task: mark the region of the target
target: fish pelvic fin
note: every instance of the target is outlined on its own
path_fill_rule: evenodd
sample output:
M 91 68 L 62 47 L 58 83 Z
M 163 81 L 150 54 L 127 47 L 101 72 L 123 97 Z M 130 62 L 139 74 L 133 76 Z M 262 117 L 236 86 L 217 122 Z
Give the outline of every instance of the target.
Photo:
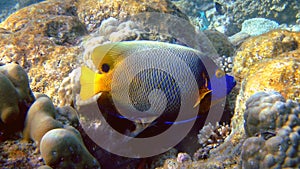
M 199 90 L 199 96 L 196 102 L 193 107 L 195 108 L 196 107 L 200 104 L 202 99 L 208 94 L 212 92 L 212 91 L 206 88 L 202 88 L 200 89 Z

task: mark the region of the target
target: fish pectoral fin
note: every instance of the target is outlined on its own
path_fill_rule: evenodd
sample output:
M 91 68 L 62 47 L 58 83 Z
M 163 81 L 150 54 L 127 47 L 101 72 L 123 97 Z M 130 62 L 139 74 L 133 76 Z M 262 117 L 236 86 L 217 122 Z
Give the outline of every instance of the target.
M 82 100 L 86 100 L 90 98 L 96 94 L 95 90 L 95 83 L 94 81 L 96 74 L 95 72 L 87 67 L 83 66 L 81 69 L 80 84 L 81 88 L 80 89 L 80 97 Z
M 204 89 L 200 89 L 199 92 L 199 96 L 196 102 L 193 107 L 194 107 L 194 108 L 198 106 L 203 98 L 208 94 L 211 93 L 211 90 L 210 90 L 206 88 L 202 88 Z

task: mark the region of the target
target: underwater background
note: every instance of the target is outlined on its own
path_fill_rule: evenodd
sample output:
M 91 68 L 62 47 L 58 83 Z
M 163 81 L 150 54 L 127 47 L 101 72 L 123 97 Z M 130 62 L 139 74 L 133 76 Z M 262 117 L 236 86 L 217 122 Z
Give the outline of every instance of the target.
M 294 0 L 172 0 L 131 0 L 125 1 L 113 0 L 0 0 L 0 157 L 0 168 L 105 168 L 172 169 L 197 168 L 201 169 L 220 168 L 242 168 L 246 169 L 259 168 L 300 168 L 300 0 Z M 96 72 L 98 68 L 92 61 L 93 48 L 110 42 L 134 41 L 149 40 L 187 46 L 198 50 L 215 62 L 228 75 L 233 76 L 236 84 L 228 95 L 224 98 L 223 107 L 219 123 L 205 123 L 200 118 L 196 122 L 200 128 L 187 134 L 186 138 L 176 146 L 170 147 L 168 151 L 151 157 L 139 158 L 130 158 L 118 156 L 103 149 L 90 138 L 84 127 L 86 121 L 79 112 L 80 106 L 90 104 L 79 100 L 81 66 L 86 65 Z M 107 112 L 115 112 L 107 100 L 99 99 Z M 109 120 L 111 125 L 119 126 L 121 117 L 113 115 Z M 211 108 L 210 98 L 201 100 L 201 106 Z M 156 17 L 152 18 L 147 16 L 137 17 L 142 13 L 153 13 Z M 95 120 L 88 125 L 95 128 L 102 122 Z M 126 126 L 121 128 L 124 133 L 136 130 Z M 176 16 L 177 20 L 163 17 Z M 206 108 L 203 113 L 208 116 Z M 120 149 L 128 150 L 121 145 Z M 103 97 L 111 97 L 105 93 Z

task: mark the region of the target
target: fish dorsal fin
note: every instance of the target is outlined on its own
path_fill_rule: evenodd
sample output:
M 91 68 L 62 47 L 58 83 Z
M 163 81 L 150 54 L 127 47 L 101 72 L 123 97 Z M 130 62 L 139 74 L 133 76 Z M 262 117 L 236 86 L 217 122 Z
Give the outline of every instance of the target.
M 116 43 L 109 43 L 111 44 L 106 44 L 96 47 L 93 51 L 92 56 L 92 60 L 95 66 L 97 66 L 99 68 L 101 62 L 104 63 L 109 63 L 115 60 L 120 54 L 122 53 L 117 51 L 119 50 L 115 50 L 116 45 L 119 45 Z
M 134 50 L 136 43 L 124 42 L 114 42 L 116 43 L 111 43 L 102 45 L 95 48 L 92 54 L 92 59 L 93 63 L 98 67 L 99 71 L 101 67 L 101 63 L 106 63 L 112 66 L 114 66 L 115 61 L 119 61 L 123 59 L 126 56 L 123 54 L 131 50 Z

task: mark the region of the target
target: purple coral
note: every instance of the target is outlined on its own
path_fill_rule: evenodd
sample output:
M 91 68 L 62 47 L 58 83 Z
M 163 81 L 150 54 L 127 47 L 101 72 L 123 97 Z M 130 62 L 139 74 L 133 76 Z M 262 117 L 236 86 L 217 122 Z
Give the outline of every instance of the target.
M 243 145 L 241 154 L 242 164 L 242 168 L 246 169 L 255 168 L 300 168 L 300 121 L 299 117 L 300 113 L 300 103 L 290 100 L 285 101 L 285 99 L 277 92 L 259 92 L 250 97 L 247 101 L 245 115 L 245 126 L 246 134 L 251 137 L 246 140 Z
M 250 136 L 255 136 L 253 135 L 269 132 L 274 132 L 276 128 L 280 128 L 285 125 L 293 127 L 295 122 L 294 117 L 298 115 L 300 111 L 299 103 L 290 100 L 286 101 L 278 92 L 258 92 L 249 98 L 246 103 L 246 108 L 244 116 L 245 122 L 244 126 L 247 135 Z

